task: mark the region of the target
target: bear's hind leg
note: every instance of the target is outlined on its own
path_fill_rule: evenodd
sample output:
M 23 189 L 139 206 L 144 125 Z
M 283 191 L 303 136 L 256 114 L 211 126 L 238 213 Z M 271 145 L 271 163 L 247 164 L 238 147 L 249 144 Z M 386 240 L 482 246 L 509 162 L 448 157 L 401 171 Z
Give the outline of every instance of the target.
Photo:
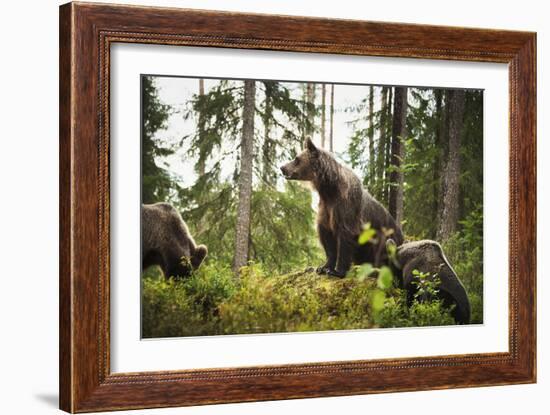
M 317 268 L 317 273 L 322 274 L 326 274 L 330 272 L 328 271 L 333 271 L 336 265 L 337 253 L 337 242 L 330 230 L 323 226 L 319 224 L 318 227 L 318 231 L 320 240 L 325 252 L 327 259 L 325 264 Z
M 339 237 L 337 243 L 337 261 L 335 269 L 328 272 L 329 275 L 344 278 L 351 266 L 355 249 L 355 245 L 354 241 L 343 237 Z

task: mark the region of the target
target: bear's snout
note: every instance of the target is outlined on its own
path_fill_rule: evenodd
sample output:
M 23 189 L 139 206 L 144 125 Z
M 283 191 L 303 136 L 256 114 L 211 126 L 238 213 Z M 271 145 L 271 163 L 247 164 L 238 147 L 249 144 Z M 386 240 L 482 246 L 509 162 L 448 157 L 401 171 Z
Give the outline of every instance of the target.
M 283 176 L 288 177 L 288 170 L 286 165 L 284 165 L 280 167 L 281 173 L 282 171 Z

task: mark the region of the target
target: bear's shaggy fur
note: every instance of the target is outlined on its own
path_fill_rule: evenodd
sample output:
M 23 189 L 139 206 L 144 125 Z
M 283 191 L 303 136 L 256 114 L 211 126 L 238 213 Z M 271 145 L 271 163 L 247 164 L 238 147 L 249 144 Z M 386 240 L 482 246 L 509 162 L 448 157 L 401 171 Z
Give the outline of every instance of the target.
M 417 285 L 413 283 L 419 280 L 413 273 L 414 269 L 426 274 L 431 281 L 435 275 L 440 279 L 440 285 L 436 288 L 439 290 L 437 295 L 445 307 L 455 306 L 451 313 L 458 324 L 468 324 L 470 320 L 471 309 L 468 295 L 465 288 L 453 269 L 445 255 L 439 243 L 431 240 L 420 240 L 422 241 L 407 242 L 396 248 L 396 273 L 401 276 L 401 285 L 407 292 L 408 305 L 411 305 L 417 292 Z M 423 293 L 418 299 L 423 302 L 429 299 L 429 295 Z M 386 243 L 387 247 L 396 243 L 390 239 Z
M 393 230 L 391 237 L 400 245 L 403 241 L 402 230 L 386 209 L 363 188 L 361 181 L 350 169 L 338 163 L 330 153 L 317 148 L 309 138 L 306 143 L 306 149 L 292 161 L 282 166 L 281 170 L 286 179 L 308 181 L 312 183 L 320 198 L 317 223 L 319 237 L 327 257 L 326 263 L 318 268 L 318 272 L 340 277 L 344 277 L 351 266 L 352 262 L 359 263 L 369 262 L 378 265 L 386 259 L 384 246 L 385 236 L 381 229 Z M 372 228 L 377 230 L 376 242 L 359 245 L 357 240 L 365 223 L 370 223 Z
M 190 275 L 191 271 L 198 268 L 207 254 L 207 247 L 203 245 L 196 245 L 185 223 L 176 209 L 168 203 L 158 203 L 150 205 L 142 205 L 141 213 L 142 233 L 142 269 L 144 270 L 150 266 L 158 264 L 166 277 L 182 278 Z

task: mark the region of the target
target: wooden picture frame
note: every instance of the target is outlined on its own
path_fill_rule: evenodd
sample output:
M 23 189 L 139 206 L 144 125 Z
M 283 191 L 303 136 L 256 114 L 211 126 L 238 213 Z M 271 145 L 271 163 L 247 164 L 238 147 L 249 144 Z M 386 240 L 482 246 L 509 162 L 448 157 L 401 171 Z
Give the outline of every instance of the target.
M 70 3 L 60 7 L 60 408 L 69 412 L 82 412 L 328 396 L 526 383 L 536 382 L 536 33 L 343 20 L 98 4 Z M 413 358 L 294 364 L 276 366 L 135 373 L 110 373 L 109 298 L 110 231 L 109 210 L 109 78 L 110 46 L 117 42 L 287 51 L 504 63 L 509 65 L 510 186 L 509 191 L 509 352 Z

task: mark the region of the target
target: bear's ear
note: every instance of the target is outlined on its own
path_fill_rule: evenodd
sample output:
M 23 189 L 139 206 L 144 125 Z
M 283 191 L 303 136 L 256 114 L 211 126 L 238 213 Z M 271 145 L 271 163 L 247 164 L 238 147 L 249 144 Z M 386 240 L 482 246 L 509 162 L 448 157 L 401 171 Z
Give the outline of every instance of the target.
M 308 137 L 306 141 L 306 147 L 309 152 L 314 153 L 318 152 L 318 150 L 317 148 L 311 139 Z

